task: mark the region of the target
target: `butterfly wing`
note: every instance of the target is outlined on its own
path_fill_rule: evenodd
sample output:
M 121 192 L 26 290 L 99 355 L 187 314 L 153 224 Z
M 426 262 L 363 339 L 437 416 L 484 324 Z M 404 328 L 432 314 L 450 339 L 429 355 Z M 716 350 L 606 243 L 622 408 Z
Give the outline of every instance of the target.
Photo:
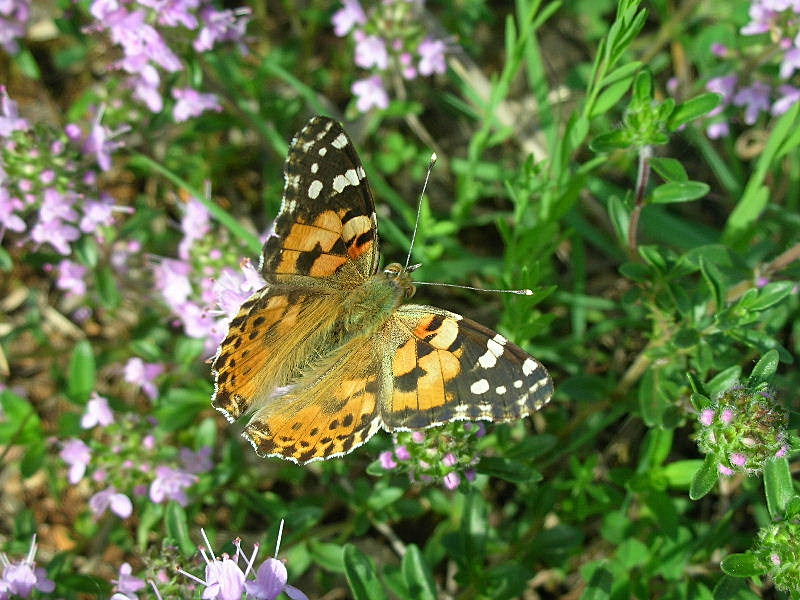
M 364 278 L 376 272 L 379 258 L 377 248 L 377 227 L 373 200 L 362 164 L 351 141 L 339 123 L 329 118 L 318 116 L 311 119 L 293 140 L 284 168 L 285 184 L 281 208 L 263 248 L 260 270 L 268 283 L 298 281 L 298 276 L 328 278 L 350 265 Z
M 417 429 L 457 420 L 488 420 L 499 422 L 522 418 L 539 409 L 550 400 L 553 392 L 552 381 L 544 366 L 526 352 L 497 333 L 471 320 L 446 310 L 427 306 L 409 304 L 399 307 L 388 324 L 388 337 L 398 342 L 391 358 L 392 392 L 382 409 L 382 418 L 387 429 Z
M 342 347 L 318 363 L 315 369 L 296 381 L 256 413 L 243 434 L 251 443 L 259 455 L 279 457 L 302 463 L 343 455 L 366 442 L 379 430 L 382 424 L 379 407 L 386 385 L 382 375 L 380 361 L 372 345 L 363 342 L 369 340 L 359 340 Z
M 211 404 L 232 421 L 246 413 L 280 415 L 279 407 L 288 405 L 286 401 L 279 402 L 276 390 L 292 384 L 314 365 L 314 361 L 336 349 L 337 320 L 340 316 L 343 296 L 362 282 L 377 269 L 378 257 L 374 205 L 363 168 L 353 145 L 338 123 L 326 117 L 313 117 L 294 139 L 284 169 L 286 180 L 281 208 L 262 251 L 261 271 L 268 284 L 245 302 L 229 325 L 229 330 L 212 363 L 216 386 Z

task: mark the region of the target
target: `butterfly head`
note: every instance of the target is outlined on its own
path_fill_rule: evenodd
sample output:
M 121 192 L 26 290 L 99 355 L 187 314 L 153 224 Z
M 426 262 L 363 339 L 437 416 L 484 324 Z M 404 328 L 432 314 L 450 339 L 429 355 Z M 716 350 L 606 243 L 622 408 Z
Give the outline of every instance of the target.
M 387 281 L 401 291 L 403 298 L 407 299 L 413 296 L 416 289 L 409 274 L 422 265 L 416 264 L 406 267 L 398 263 L 389 263 L 384 269 L 383 273 Z

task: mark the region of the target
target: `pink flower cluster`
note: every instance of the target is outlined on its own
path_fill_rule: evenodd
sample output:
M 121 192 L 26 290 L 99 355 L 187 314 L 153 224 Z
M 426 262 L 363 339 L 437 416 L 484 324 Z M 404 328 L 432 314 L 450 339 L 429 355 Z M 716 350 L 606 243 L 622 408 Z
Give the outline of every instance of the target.
M 241 261 L 239 270 L 229 266 L 229 261 L 219 248 L 219 236 L 212 234 L 212 227 L 208 211 L 201 201 L 193 198 L 186 203 L 181 226 L 183 237 L 179 245 L 177 259 L 163 258 L 153 266 L 156 287 L 187 336 L 204 340 L 208 354 L 213 353 L 225 335 L 228 323 L 237 313 L 242 303 L 266 284 L 249 260 Z
M 34 559 L 37 551 L 36 536 L 34 536 L 27 557 L 13 563 L 5 553 L 0 553 L 0 566 L 2 570 L 0 574 L 0 599 L 5 600 L 9 598 L 29 598 L 34 591 L 40 591 L 46 593 L 54 592 L 55 586 L 53 581 L 48 578 L 45 569 L 36 566 Z
M 159 460 L 159 448 L 151 432 L 153 422 L 144 422 L 133 417 L 118 420 L 107 399 L 94 392 L 88 402 L 80 422 L 84 430 L 95 430 L 104 436 L 104 443 L 96 442 L 98 448 L 104 450 L 95 454 L 91 446 L 78 437 L 63 441 L 60 457 L 69 466 L 68 481 L 73 485 L 78 484 L 86 475 L 91 465 L 91 479 L 102 488 L 89 499 L 89 506 L 96 519 L 109 511 L 124 519 L 133 514 L 132 495 L 147 496 L 153 503 L 163 503 L 173 500 L 185 507 L 190 501 L 186 490 L 198 482 L 198 475 L 212 469 L 211 448 L 203 448 L 196 452 L 184 447 L 179 453 L 180 466 L 174 461 L 168 464 Z M 131 380 L 134 374 L 143 379 L 137 382 L 146 387 L 163 369 L 162 365 L 142 365 L 126 371 L 126 379 Z
M 402 78 L 410 80 L 420 75 L 427 76 L 446 73 L 446 46 L 443 41 L 426 35 L 419 25 L 418 15 L 422 2 L 407 0 L 381 0 L 368 14 L 357 0 L 343 0 L 343 7 L 332 16 L 335 34 L 341 37 L 351 34 L 355 42 L 355 64 L 361 68 L 373 70 L 373 74 L 355 82 L 351 89 L 356 98 L 356 106 L 359 111 L 366 112 L 373 108 L 386 109 L 389 104 L 389 95 L 384 84 L 384 74 L 392 70 L 399 73 Z M 396 32 L 386 36 L 385 31 Z
M 740 30 L 741 35 L 750 36 L 769 34 L 767 44 L 773 48 L 770 52 L 761 52 L 770 62 L 769 67 L 777 60 L 779 76 L 784 83 L 775 85 L 766 77 L 757 80 L 749 71 L 741 75 L 733 74 L 713 78 L 707 82 L 707 89 L 722 96 L 723 102 L 709 116 L 713 118 L 707 128 L 707 134 L 712 138 L 721 138 L 730 134 L 729 122 L 720 116 L 728 107 L 732 106 L 744 111 L 743 120 L 746 125 L 754 125 L 762 113 L 769 113 L 775 116 L 781 115 L 800 100 L 800 87 L 794 84 L 795 75 L 800 66 L 800 3 L 793 0 L 752 0 L 749 10 L 750 21 Z M 735 52 L 721 44 L 714 44 L 711 52 L 723 59 L 735 58 Z
M 2 0 L 0 3 L 0 44 L 8 53 L 13 54 L 19 51 L 19 45 L 18 40 L 24 37 L 26 34 L 31 12 L 31 0 Z
M 250 8 L 218 9 L 208 0 L 94 0 L 90 7 L 91 14 L 96 20 L 89 30 L 107 32 L 112 41 L 122 49 L 124 57 L 113 66 L 129 74 L 133 95 L 155 113 L 161 112 L 165 106 L 161 91 L 162 73 L 177 73 L 185 70 L 186 66 L 169 45 L 163 34 L 183 37 L 188 31 L 193 39 L 192 46 L 196 52 L 206 52 L 225 42 L 242 43 L 250 16 Z M 191 88 L 173 88 L 172 94 L 176 101 L 172 111 L 175 121 L 183 121 L 207 110 L 221 110 L 219 99 L 215 94 L 203 94 Z
M 68 125 L 63 133 L 38 129 L 34 131 L 26 120 L 20 117 L 16 103 L 10 99 L 4 87 L 0 86 L 0 240 L 6 231 L 22 234 L 27 232 L 26 238 L 37 245 L 47 244 L 64 256 L 71 254 L 73 245 L 83 234 L 102 238 L 103 230 L 114 222 L 114 212 L 127 209 L 116 207 L 111 197 L 97 190 L 97 167 L 106 171 L 111 165 L 111 152 L 120 145 L 110 140 L 111 133 L 96 119 L 89 133 L 85 136 L 77 124 Z M 64 266 L 65 273 L 64 288 L 80 292 L 80 285 L 68 281 L 79 273 L 73 264 Z
M 240 600 L 246 597 L 258 600 L 274 600 L 283 593 L 293 600 L 308 600 L 307 595 L 297 588 L 288 584 L 288 573 L 284 562 L 276 558 L 279 551 L 283 527 L 281 523 L 274 557 L 267 558 L 256 570 L 253 566 L 260 546 L 256 544 L 249 558 L 244 555 L 239 538 L 233 541 L 237 553 L 232 557 L 224 553 L 221 557 L 215 556 L 204 530 L 201 530 L 206 546 L 199 549 L 205 563 L 205 580 L 179 568 L 179 572 L 204 588 L 203 597 L 230 600 Z M 248 578 L 252 572 L 256 576 L 252 579 Z M 239 564 L 241 560 L 244 564 L 244 571 Z

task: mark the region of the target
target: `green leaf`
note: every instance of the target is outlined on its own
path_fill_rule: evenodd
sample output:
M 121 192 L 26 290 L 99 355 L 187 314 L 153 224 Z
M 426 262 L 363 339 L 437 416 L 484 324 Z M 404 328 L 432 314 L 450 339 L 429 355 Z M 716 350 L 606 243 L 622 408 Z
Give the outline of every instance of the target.
M 713 297 L 716 306 L 716 310 L 719 311 L 725 306 L 726 290 L 726 286 L 724 277 L 716 265 L 712 262 L 707 261 L 702 255 L 699 262 L 702 275 Z
M 344 554 L 343 547 L 339 544 L 319 541 L 314 539 L 309 539 L 308 543 L 308 547 L 312 561 L 324 569 L 331 572 L 340 573 L 345 573 Z
M 480 461 L 476 467 L 476 472 L 499 478 L 514 483 L 525 483 L 538 481 L 542 479 L 541 474 L 528 465 L 519 461 L 503 457 L 498 457 L 484 456 Z
M 432 574 L 426 563 L 425 559 L 418 547 L 413 544 L 409 544 L 403 557 L 402 562 L 402 572 L 406 585 L 411 597 L 417 600 L 436 600 L 438 597 L 435 582 Z
M 590 149 L 597 153 L 608 152 L 619 149 L 628 148 L 631 144 L 630 136 L 627 131 L 621 130 L 616 130 L 598 135 L 590 143 Z
M 779 362 L 779 354 L 777 350 L 773 349 L 765 353 L 760 359 L 754 367 L 750 375 L 749 380 L 751 384 L 755 384 L 763 382 L 768 383 L 776 372 Z
M 669 463 L 657 472 L 665 478 L 669 486 L 678 489 L 688 489 L 696 472 L 702 466 L 703 461 L 696 459 L 690 459 Z
M 776 305 L 791 294 L 796 283 L 788 281 L 781 281 L 768 284 L 760 290 L 755 298 L 743 305 L 749 310 L 754 311 L 761 311 Z
M 385 487 L 383 488 L 376 489 L 366 498 L 366 504 L 369 509 L 375 511 L 380 511 L 392 504 L 404 495 L 404 490 L 399 487 Z
M 662 418 L 668 406 L 668 402 L 659 388 L 659 373 L 656 367 L 651 367 L 645 373 L 642 378 L 639 388 L 639 408 L 643 421 L 650 427 L 657 427 L 662 425 Z
M 346 577 L 354 600 L 389 600 L 378 577 L 372 560 L 353 544 L 347 544 L 344 548 L 344 561 Z
M 713 453 L 706 456 L 701 466 L 697 471 L 692 479 L 690 488 L 689 495 L 692 500 L 698 500 L 706 495 L 714 486 L 717 483 L 719 475 L 718 468 L 718 461 Z
M 120 306 L 121 300 L 120 285 L 113 271 L 109 267 L 105 266 L 97 270 L 96 277 L 97 286 L 100 299 L 104 307 L 112 310 Z
M 707 194 L 710 188 L 706 183 L 694 181 L 671 181 L 655 188 L 652 193 L 651 202 L 656 204 L 675 203 L 691 201 L 701 198 Z
M 722 100 L 722 96 L 715 93 L 704 93 L 676 106 L 668 121 L 668 130 L 675 131 L 685 124 L 710 112 L 719 105 Z
M 611 592 L 614 582 L 614 578 L 612 572 L 602 566 L 593 572 L 581 597 L 581 600 L 608 600 L 611 596 Z
M 672 182 L 686 182 L 690 180 L 681 162 L 675 159 L 666 157 L 660 158 L 652 157 L 649 162 L 654 171 L 660 175 L 665 181 Z
M 81 404 L 85 404 L 89 398 L 96 385 L 96 369 L 92 346 L 88 340 L 81 340 L 76 344 L 71 357 L 68 370 L 67 390 L 67 394 L 72 401 Z
M 736 383 L 737 383 L 741 376 L 741 367 L 734 365 L 720 372 L 707 382 L 706 387 L 708 391 L 708 396 L 713 397 L 722 392 L 726 391 Z
M 742 578 L 761 575 L 768 572 L 758 559 L 756 555 L 749 553 L 730 554 L 722 560 L 720 564 L 721 570 L 729 576 Z
M 786 458 L 774 458 L 766 462 L 764 469 L 764 486 L 768 509 L 773 520 L 782 520 L 785 516 L 786 509 L 789 503 L 795 496 L 792 478 Z
M 623 199 L 615 195 L 611 195 L 608 200 L 607 211 L 620 243 L 627 247 L 631 214 L 629 209 Z
M 184 556 L 191 556 L 196 550 L 196 546 L 190 538 L 187 517 L 185 510 L 177 501 L 170 501 L 166 506 L 165 523 L 168 534 L 177 544 Z

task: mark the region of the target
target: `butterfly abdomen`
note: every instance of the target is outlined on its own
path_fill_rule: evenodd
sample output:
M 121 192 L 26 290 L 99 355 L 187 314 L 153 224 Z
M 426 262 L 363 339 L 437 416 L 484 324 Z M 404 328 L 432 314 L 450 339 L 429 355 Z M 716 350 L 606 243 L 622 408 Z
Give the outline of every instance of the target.
M 370 336 L 386 323 L 394 311 L 401 303 L 405 293 L 393 280 L 389 280 L 382 272 L 365 279 L 364 283 L 345 296 L 343 302 L 343 324 L 347 337 L 351 339 L 355 337 Z

